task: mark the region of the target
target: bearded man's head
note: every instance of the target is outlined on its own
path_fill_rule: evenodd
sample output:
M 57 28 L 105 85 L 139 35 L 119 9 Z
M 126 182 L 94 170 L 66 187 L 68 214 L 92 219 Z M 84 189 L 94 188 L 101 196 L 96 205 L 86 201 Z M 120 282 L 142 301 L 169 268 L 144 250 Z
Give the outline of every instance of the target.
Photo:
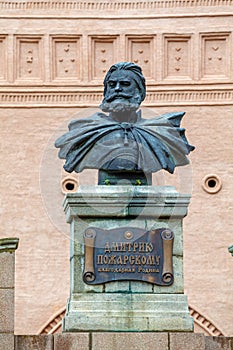
M 104 112 L 115 112 L 136 111 L 139 107 L 142 101 L 145 99 L 146 93 L 145 79 L 139 66 L 133 63 L 129 62 L 120 62 L 111 66 L 105 77 L 104 82 L 104 98 L 100 107 Z

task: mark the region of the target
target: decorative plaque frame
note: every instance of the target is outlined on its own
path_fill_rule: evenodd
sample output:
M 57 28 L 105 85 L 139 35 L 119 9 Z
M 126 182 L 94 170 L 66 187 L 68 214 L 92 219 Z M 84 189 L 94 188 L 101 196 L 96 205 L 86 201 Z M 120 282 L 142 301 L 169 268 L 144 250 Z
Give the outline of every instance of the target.
M 162 286 L 168 286 L 174 283 L 173 266 L 173 248 L 174 234 L 169 228 L 160 228 L 147 231 L 143 229 L 131 227 L 121 227 L 114 229 L 106 230 L 95 227 L 91 227 L 85 230 L 84 236 L 85 258 L 83 277 L 83 281 L 87 284 L 100 284 L 113 281 L 131 280 L 142 281 Z

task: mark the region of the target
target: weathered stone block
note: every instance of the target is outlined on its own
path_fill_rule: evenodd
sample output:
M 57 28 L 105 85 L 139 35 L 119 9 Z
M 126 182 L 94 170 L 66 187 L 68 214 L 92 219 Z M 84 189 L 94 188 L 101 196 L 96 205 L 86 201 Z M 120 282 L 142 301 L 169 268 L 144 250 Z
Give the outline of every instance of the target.
M 125 332 L 130 331 L 136 332 L 145 331 L 158 331 L 162 332 L 171 331 L 180 331 L 189 332 L 193 330 L 193 320 L 190 316 L 187 305 L 187 297 L 181 294 L 172 294 L 134 293 L 82 293 L 78 294 L 73 294 L 69 302 L 69 312 L 65 317 L 63 321 L 63 331 L 68 332 L 80 332 L 88 330 L 93 332 L 100 331 L 121 331 Z
M 233 342 L 231 338 L 225 337 L 212 337 L 208 336 L 206 337 L 205 338 L 205 350 L 232 350 L 233 348 Z
M 187 333 L 171 333 L 169 334 L 170 338 L 170 350 L 205 350 L 205 341 L 204 336 L 203 334 Z
M 85 231 L 88 227 L 89 225 L 93 225 L 91 221 L 89 220 L 85 221 L 83 220 L 79 220 L 77 217 L 72 221 L 70 229 L 71 237 L 71 258 L 73 253 L 73 255 L 83 255 L 84 253 L 83 236 Z
M 84 267 L 84 257 L 82 256 L 78 256 L 74 255 L 71 259 L 71 271 L 78 271 L 78 273 L 72 273 L 71 276 L 71 289 L 74 293 L 87 292 L 93 292 L 95 293 L 100 292 L 98 293 L 103 292 L 103 284 L 99 285 L 89 285 L 84 283 L 82 278 Z
M 133 293 L 153 293 L 154 285 L 150 283 L 143 282 L 137 281 L 131 281 L 131 286 L 130 286 L 132 294 Z
M 18 335 L 16 336 L 15 337 L 15 350 L 53 350 L 53 335 Z
M 14 290 L 12 289 L 0 289 L 0 306 L 1 304 L 0 311 L 0 328 L 1 332 L 14 332 Z
M 0 288 L 13 288 L 14 286 L 14 273 L 15 263 L 14 265 L 15 254 L 13 253 L 8 252 L 4 252 L 0 254 Z
M 89 350 L 89 333 L 78 333 L 70 334 L 72 333 L 68 333 L 64 334 L 55 334 L 54 337 L 54 350 L 76 350 L 80 349 L 85 350 Z
M 168 350 L 168 333 L 92 333 L 92 350 L 114 350 L 118 349 L 137 350 Z
M 173 256 L 173 267 L 174 279 L 174 283 L 170 286 L 165 286 L 167 287 L 154 285 L 153 288 L 153 292 L 156 293 L 160 294 L 167 293 L 175 293 L 173 294 L 180 293 L 184 293 L 183 271 L 183 258 L 180 256 Z
M 0 334 L 0 350 L 14 350 L 14 336 L 13 334 L 1 333 Z
M 106 293 L 111 292 L 109 293 L 120 292 L 130 292 L 130 282 L 128 281 L 116 281 L 114 282 L 106 283 L 105 286 L 105 291 Z
M 182 220 L 179 218 L 172 219 L 174 218 L 158 219 L 159 218 L 155 219 L 147 219 L 146 222 L 146 229 L 149 230 L 161 228 L 168 228 L 173 231 L 174 235 L 174 239 L 173 252 L 174 255 L 178 255 L 183 256 L 183 239 L 182 224 Z

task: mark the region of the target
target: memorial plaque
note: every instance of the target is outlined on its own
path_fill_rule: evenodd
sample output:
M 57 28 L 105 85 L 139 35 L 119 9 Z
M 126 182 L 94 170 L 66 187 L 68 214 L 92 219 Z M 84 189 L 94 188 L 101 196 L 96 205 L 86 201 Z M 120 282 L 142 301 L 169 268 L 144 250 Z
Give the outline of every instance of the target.
M 112 281 L 129 280 L 143 281 L 162 286 L 169 286 L 174 282 L 172 257 L 174 234 L 170 229 L 163 228 L 147 231 L 143 229 L 131 227 L 124 227 L 108 230 L 94 227 L 90 227 L 84 232 L 85 256 L 85 262 L 83 276 L 84 282 L 88 284 L 100 284 Z

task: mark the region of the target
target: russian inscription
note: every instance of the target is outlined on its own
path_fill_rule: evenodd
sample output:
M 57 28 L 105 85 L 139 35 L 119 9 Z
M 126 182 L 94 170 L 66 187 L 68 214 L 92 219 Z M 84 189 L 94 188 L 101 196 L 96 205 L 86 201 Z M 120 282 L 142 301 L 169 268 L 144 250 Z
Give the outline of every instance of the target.
M 89 228 L 84 232 L 85 255 L 85 263 L 83 277 L 84 282 L 88 284 L 99 284 L 119 280 L 135 280 L 148 282 L 158 285 L 171 285 L 174 279 L 173 275 L 172 254 L 174 235 L 171 230 L 163 228 L 147 231 L 137 228 L 127 228 L 123 227 L 110 230 L 105 230 L 98 228 Z

